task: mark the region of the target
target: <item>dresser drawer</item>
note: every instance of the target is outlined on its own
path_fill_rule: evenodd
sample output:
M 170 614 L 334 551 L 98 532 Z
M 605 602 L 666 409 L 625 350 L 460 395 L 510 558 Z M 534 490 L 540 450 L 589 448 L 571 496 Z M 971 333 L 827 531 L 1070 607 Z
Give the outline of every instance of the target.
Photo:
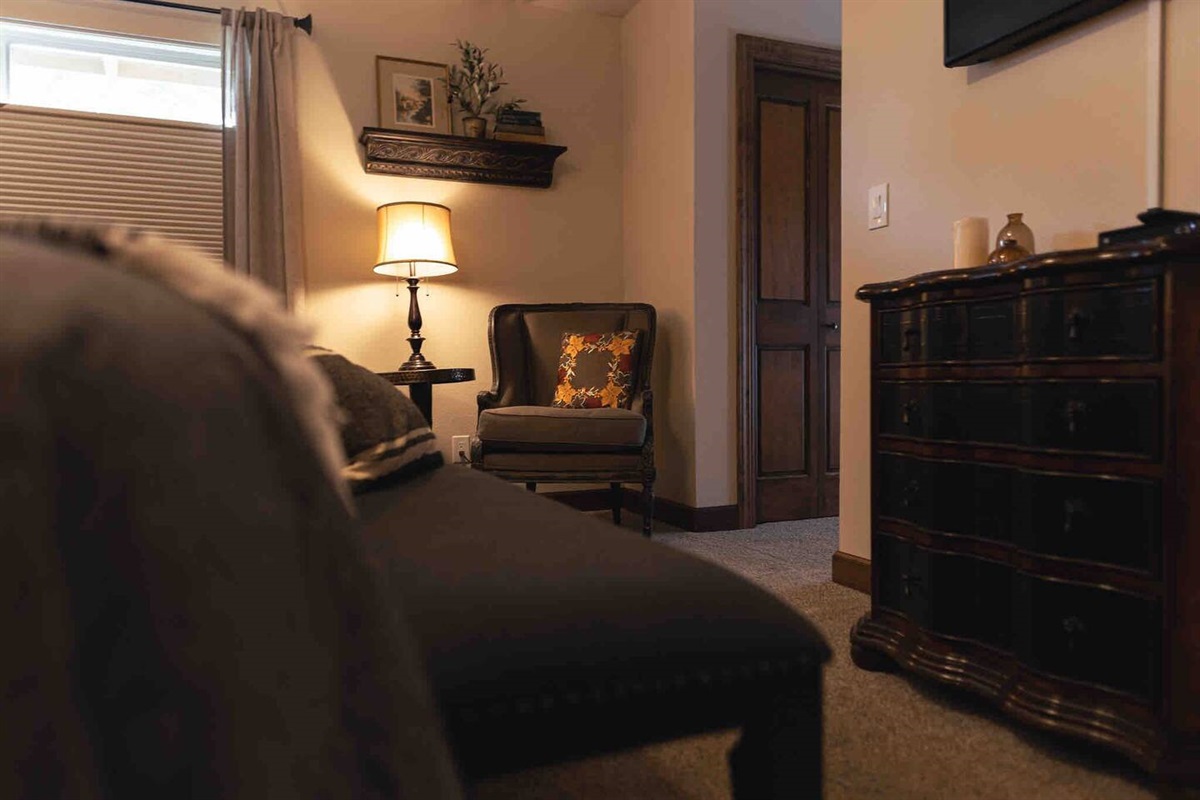
M 880 381 L 877 416 L 880 434 L 933 440 L 952 441 L 1158 458 L 1159 452 L 1160 399 L 1159 384 L 1154 380 L 1099 380 L 1087 381 L 979 382 L 926 382 Z
M 969 336 L 968 341 L 968 356 L 971 360 L 980 361 L 1010 359 L 1018 355 L 1019 347 L 1017 301 L 1012 299 L 973 303 L 967 306 Z
M 929 460 L 882 452 L 878 457 L 877 492 L 880 516 L 907 522 L 935 531 L 1005 541 L 1011 538 L 1013 508 L 1017 500 L 1014 494 L 1015 468 L 957 461 Z
M 901 538 L 881 533 L 874 536 L 873 569 L 879 569 L 878 604 L 903 615 L 922 627 L 939 635 L 972 639 L 999 647 L 1007 647 L 1011 641 L 1011 601 L 1012 571 L 1006 565 L 978 558 L 926 549 Z
M 1013 583 L 1014 649 L 1019 659 L 1035 669 L 1069 679 L 1099 684 L 1148 699 L 1155 696 L 1158 675 L 1161 621 L 1159 603 L 1152 599 L 1082 584 L 1046 579 L 1017 571 Z
M 879 407 L 877 411 L 880 432 L 887 435 L 948 440 L 961 440 L 965 434 L 962 410 L 965 388 L 969 385 L 961 382 L 923 382 L 885 381 L 879 383 Z
M 1028 353 L 1030 358 L 1156 357 L 1158 353 L 1158 306 L 1156 282 L 1147 281 L 1126 286 L 1049 292 L 1031 295 L 1025 298 L 1028 327 Z
M 1161 491 L 1157 482 L 1122 478 L 1095 477 L 1023 470 L 1021 476 L 1023 501 L 1020 506 L 1021 521 L 1015 526 L 1014 539 L 1022 548 L 1032 552 L 1130 568 L 1154 575 L 1159 573 L 1158 555 L 1161 541 L 1160 516 Z
M 1033 447 L 1065 450 L 1134 455 L 1155 458 L 1159 452 L 1159 389 L 1157 381 L 1059 381 L 1029 384 L 1028 420 L 1026 442 Z
M 967 360 L 984 361 L 1010 359 L 1018 354 L 1018 308 L 1016 299 L 934 304 L 923 307 L 881 312 L 879 318 L 877 353 L 880 364 L 904 364 L 928 362 L 957 362 Z

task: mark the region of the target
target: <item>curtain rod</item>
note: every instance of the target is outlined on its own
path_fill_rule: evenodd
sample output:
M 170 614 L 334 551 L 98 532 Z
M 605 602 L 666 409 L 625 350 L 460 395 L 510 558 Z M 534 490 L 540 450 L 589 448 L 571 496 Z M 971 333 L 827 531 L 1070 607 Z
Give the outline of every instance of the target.
M 172 2 L 165 0 L 123 0 L 126 2 L 184 10 L 205 13 L 220 14 L 222 9 Z M 313 19 L 311 13 L 302 18 L 293 18 L 292 21 L 295 27 L 299 28 L 310 36 L 312 35 Z

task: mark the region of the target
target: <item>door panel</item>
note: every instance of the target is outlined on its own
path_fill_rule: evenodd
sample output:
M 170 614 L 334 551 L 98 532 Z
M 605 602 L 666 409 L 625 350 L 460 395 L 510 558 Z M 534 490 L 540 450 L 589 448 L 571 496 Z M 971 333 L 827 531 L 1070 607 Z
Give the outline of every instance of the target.
M 803 350 L 767 350 L 760 353 L 760 468 L 760 474 L 807 473 L 806 454 L 806 400 L 807 352 Z
M 807 258 L 806 203 L 806 168 L 805 147 L 808 104 L 801 105 L 765 100 L 760 103 L 761 144 L 760 149 L 760 297 L 766 299 L 807 301 L 808 276 L 805 264 Z
M 759 457 L 756 467 L 757 521 L 805 518 L 837 514 L 838 416 L 840 373 L 840 217 L 837 201 L 840 191 L 840 90 L 838 82 L 760 68 L 755 74 L 758 131 L 757 254 L 758 291 L 754 299 L 754 356 L 758 371 L 755 417 Z

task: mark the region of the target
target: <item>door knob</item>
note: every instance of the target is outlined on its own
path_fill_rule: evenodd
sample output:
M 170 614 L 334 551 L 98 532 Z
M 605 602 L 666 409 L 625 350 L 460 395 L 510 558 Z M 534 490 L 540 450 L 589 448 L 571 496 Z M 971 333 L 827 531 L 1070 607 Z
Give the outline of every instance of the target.
M 840 330 L 840 324 L 837 322 L 829 322 L 831 323 L 826 323 L 822 326 L 831 330 L 836 331 Z

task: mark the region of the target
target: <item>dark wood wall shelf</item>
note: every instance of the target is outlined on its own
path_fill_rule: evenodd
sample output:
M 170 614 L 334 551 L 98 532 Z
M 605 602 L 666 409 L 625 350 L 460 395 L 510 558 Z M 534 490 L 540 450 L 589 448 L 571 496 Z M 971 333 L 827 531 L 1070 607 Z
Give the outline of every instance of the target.
M 562 146 L 534 143 L 505 141 L 371 128 L 364 128 L 359 142 L 365 146 L 364 170 L 369 173 L 392 174 L 411 177 L 542 188 L 551 186 L 555 160 L 568 149 Z

